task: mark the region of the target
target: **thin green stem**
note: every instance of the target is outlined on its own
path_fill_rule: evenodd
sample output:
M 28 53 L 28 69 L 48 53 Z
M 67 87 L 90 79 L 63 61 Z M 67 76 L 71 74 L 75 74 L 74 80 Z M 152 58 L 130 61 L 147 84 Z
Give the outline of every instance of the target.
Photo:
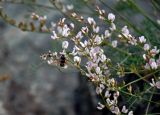
M 114 12 L 123 20 L 126 22 L 127 26 L 131 27 L 133 29 L 138 33 L 141 35 L 142 35 L 145 33 L 141 32 L 141 30 L 136 27 L 136 26 L 131 23 L 129 22 L 131 21 L 129 21 L 123 16 L 118 12 L 107 4 L 101 0 L 99 0 L 100 2 Z
M 121 92 L 128 95 L 133 96 L 137 98 L 141 99 L 148 102 L 160 105 L 160 103 L 152 101 L 149 100 L 141 97 L 127 92 L 122 90 L 118 90 Z
M 0 1 L 1 3 L 8 4 L 16 4 L 21 5 L 34 6 L 42 8 L 50 9 L 51 10 L 55 10 L 55 8 L 50 6 L 42 5 L 43 4 L 32 3 L 21 1 Z
M 119 52 L 124 54 L 128 56 L 132 56 L 132 54 L 128 52 L 116 47 L 115 48 L 111 47 L 113 46 L 107 42 L 102 42 L 101 46 L 108 46 L 116 50 Z
M 160 71 L 160 70 L 156 70 L 156 71 L 153 72 L 149 74 L 145 75 L 145 76 L 131 82 L 121 87 L 122 90 L 123 88 L 128 86 L 139 81 L 148 77 L 158 72 L 159 71 Z
M 145 115 L 148 115 L 148 113 L 150 105 L 150 101 L 152 100 L 153 94 L 153 92 L 150 96 L 148 104 L 146 110 Z
M 138 11 L 152 23 L 156 28 L 160 30 L 160 26 L 147 14 L 144 10 L 137 5 L 135 1 L 131 0 L 127 0 L 127 3 Z

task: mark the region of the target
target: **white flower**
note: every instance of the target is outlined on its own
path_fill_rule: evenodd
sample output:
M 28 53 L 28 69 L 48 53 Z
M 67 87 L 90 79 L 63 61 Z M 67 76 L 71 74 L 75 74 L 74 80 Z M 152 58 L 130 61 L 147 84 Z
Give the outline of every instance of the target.
M 99 26 L 95 26 L 97 27 L 93 26 L 93 32 L 98 33 L 100 29 Z
M 156 60 L 151 58 L 149 61 L 149 63 L 152 69 L 157 69 L 158 67 L 157 63 L 154 61 Z
M 156 61 L 157 65 L 160 66 L 160 55 L 159 57 Z
M 144 68 L 149 70 L 150 68 L 150 66 L 147 62 L 144 67 Z
M 62 36 L 67 37 L 69 36 L 70 32 L 70 30 L 67 25 L 64 25 L 63 29 L 62 30 L 62 34 L 61 32 Z
M 119 95 L 119 91 L 116 91 L 114 94 L 114 98 L 117 99 L 118 98 L 120 94 Z
M 146 60 L 147 59 L 146 54 L 143 54 L 143 59 Z
M 74 11 L 71 15 L 73 17 L 77 17 L 77 15 Z
M 76 47 L 73 47 L 73 49 L 71 53 L 70 54 L 74 56 L 77 55 Z
M 85 46 L 83 42 L 80 42 L 80 44 L 84 49 Z
M 96 67 L 96 72 L 97 74 L 101 74 L 102 72 L 100 68 L 101 67 Z
M 116 25 L 113 23 L 111 23 L 110 31 L 111 30 L 112 31 L 116 30 Z
M 101 55 L 100 59 L 102 59 L 99 61 L 104 62 L 106 61 L 106 55 L 102 54 Z
M 160 19 L 157 19 L 157 22 L 160 26 Z
M 160 89 L 160 81 L 154 82 L 156 81 L 152 78 L 151 80 L 153 81 L 149 84 L 153 87 L 157 87 L 155 88 Z
M 93 61 L 88 61 L 87 64 L 86 68 L 89 70 L 90 70 L 94 67 L 97 67 L 97 64 L 92 62 Z
M 53 64 L 53 59 L 51 59 L 46 62 L 50 65 Z
M 104 32 L 105 38 L 107 38 L 111 36 L 111 32 L 110 34 L 109 30 L 105 30 L 105 34 Z
M 82 59 L 78 56 L 75 56 L 74 58 L 74 62 L 77 62 L 75 63 L 80 64 L 81 60 Z
M 130 35 L 129 34 L 129 31 L 127 27 L 128 26 L 124 26 L 121 31 L 122 31 L 122 34 L 126 36 Z
M 63 49 L 67 49 L 69 45 L 69 42 L 67 41 L 63 41 L 62 43 L 62 47 Z
M 91 47 L 91 49 L 89 53 L 91 57 L 97 56 L 95 55 L 101 52 L 102 52 L 100 47 L 96 46 L 98 47 Z
M 105 97 L 108 98 L 111 96 L 111 95 L 108 90 L 105 92 Z
M 97 109 L 102 110 L 105 106 L 99 102 L 97 108 Z
M 150 48 L 149 44 L 144 44 L 144 50 L 147 51 L 150 49 Z
M 150 52 L 152 56 L 154 56 L 159 53 L 159 49 L 157 49 L 156 45 L 153 50 L 152 48 L 150 51 Z
M 82 42 L 80 42 L 80 44 L 83 48 L 87 46 L 88 43 L 85 39 L 84 43 Z
M 155 87 L 156 84 L 154 79 L 153 78 L 151 79 L 152 81 L 153 82 L 149 83 L 152 87 Z
M 102 92 L 105 88 L 106 87 L 102 84 L 101 84 L 97 87 L 96 88 L 96 92 L 97 94 L 101 94 Z
M 75 27 L 73 23 L 70 23 L 71 28 L 74 28 Z
M 110 98 L 107 98 L 106 101 L 109 106 L 114 105 L 112 104 L 116 104 L 115 100 L 110 100 Z
M 102 92 L 102 88 L 98 87 L 96 87 L 96 92 L 97 94 L 101 94 Z
M 100 84 L 100 88 L 103 89 L 105 89 L 105 86 L 102 84 Z
M 92 25 L 96 25 L 96 24 L 95 20 L 91 17 L 87 17 L 89 18 L 87 19 L 89 24 Z
M 73 4 L 68 5 L 66 6 L 68 10 L 72 10 L 74 8 Z
M 120 111 L 118 107 L 112 106 L 110 108 L 111 112 L 117 114 L 115 115 L 120 115 Z
M 84 42 L 85 47 L 86 46 L 88 45 L 88 41 L 86 39 Z
M 117 40 L 113 40 L 115 41 L 112 41 L 112 47 L 115 48 L 117 47 L 117 42 L 118 44 Z
M 137 45 L 137 39 L 134 38 L 136 37 L 134 37 L 129 34 L 128 36 L 129 40 L 128 43 L 130 43 L 132 45 Z
M 58 26 L 57 29 L 58 33 L 65 37 L 68 37 L 70 33 L 70 29 L 66 24 L 62 27 L 63 26 Z M 62 19 L 59 23 L 62 24 L 60 23 L 64 24 L 62 22 L 66 19 Z
M 82 27 L 81 31 L 83 31 L 81 32 L 85 34 L 88 33 L 89 30 L 87 26 L 86 27 Z
M 96 35 L 96 37 L 95 37 L 94 41 L 98 46 L 102 41 L 102 40 L 100 36 Z
M 145 37 L 143 36 L 139 37 L 140 44 L 141 43 L 145 43 L 146 41 Z
M 80 38 L 79 39 L 83 38 L 82 32 L 80 31 L 79 31 L 76 36 L 76 38 Z
M 160 88 L 160 81 L 157 81 L 155 85 L 159 90 Z
M 123 105 L 122 110 L 123 113 L 127 113 L 128 112 L 128 108 L 127 110 L 125 105 L 124 107 Z
M 59 38 L 54 30 L 53 32 L 52 30 L 53 35 L 51 36 L 52 40 L 53 38 L 54 40 Z
M 150 64 L 152 69 L 157 69 L 158 67 L 156 62 L 153 62 Z
M 115 19 L 115 15 L 113 13 L 109 13 L 108 16 L 108 21 L 109 19 L 112 23 Z
M 129 115 L 133 115 L 133 111 L 131 111 L 127 114 Z

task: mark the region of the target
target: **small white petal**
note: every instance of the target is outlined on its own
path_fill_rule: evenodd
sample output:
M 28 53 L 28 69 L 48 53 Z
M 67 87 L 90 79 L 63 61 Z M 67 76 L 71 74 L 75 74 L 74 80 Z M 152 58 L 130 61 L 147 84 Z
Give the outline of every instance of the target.
M 68 5 L 66 6 L 68 10 L 72 10 L 74 8 L 73 4 Z
M 87 17 L 89 18 L 87 19 L 89 24 L 92 25 L 96 25 L 96 24 L 95 20 L 91 17 Z
M 107 58 L 106 59 L 106 55 L 102 54 L 101 56 L 101 60 L 99 61 L 104 62 L 105 62 Z
M 113 40 L 115 41 L 112 41 L 112 47 L 115 48 L 117 47 L 117 42 L 118 44 L 117 40 Z
M 97 35 L 95 38 L 94 42 L 98 45 L 102 42 L 102 41 L 101 37 Z
M 101 74 L 101 72 L 100 67 L 96 67 L 96 72 L 97 74 Z
M 71 28 L 74 28 L 75 27 L 73 23 L 70 23 Z
M 145 37 L 143 36 L 139 37 L 140 44 L 141 43 L 145 43 L 146 41 Z
M 160 88 L 160 81 L 157 81 L 155 85 L 159 90 Z
M 146 60 L 147 59 L 146 54 L 143 54 L 143 59 Z
M 123 113 L 127 113 L 128 112 L 128 108 L 127 110 L 125 105 L 124 107 L 123 105 L 122 110 Z
M 102 93 L 102 89 L 100 87 L 96 87 L 96 92 L 97 94 L 101 94 Z
M 54 34 L 50 37 L 53 39 L 54 39 L 54 40 L 59 38 L 56 33 L 55 31 L 51 32 Z
M 97 109 L 102 110 L 105 106 L 99 102 L 97 108 Z
M 152 69 L 157 69 L 158 67 L 158 66 L 154 59 L 150 59 L 149 62 L 150 65 Z
M 129 115 L 133 115 L 133 111 L 131 111 L 127 114 Z
M 105 92 L 105 97 L 108 98 L 111 96 L 111 95 L 108 90 Z
M 99 26 L 94 27 L 93 25 L 93 32 L 98 33 L 100 29 Z
M 130 35 L 129 34 L 129 31 L 127 27 L 128 26 L 124 26 L 121 31 L 122 31 L 122 34 L 126 36 Z
M 109 19 L 112 23 L 115 19 L 115 15 L 113 13 L 109 13 L 108 16 L 108 21 Z
M 150 49 L 150 48 L 149 44 L 144 44 L 144 50 L 147 51 Z
M 113 23 L 111 23 L 110 31 L 111 29 L 111 31 L 115 31 L 116 29 L 116 25 Z
M 111 32 L 110 34 L 109 30 L 105 30 L 105 34 L 104 32 L 105 36 L 105 38 L 107 38 L 111 36 Z
M 78 63 L 78 65 L 81 61 L 81 58 L 79 56 L 75 56 L 74 58 L 74 62 Z
M 62 47 L 63 49 L 67 49 L 69 45 L 69 42 L 67 41 L 63 41 L 62 43 Z

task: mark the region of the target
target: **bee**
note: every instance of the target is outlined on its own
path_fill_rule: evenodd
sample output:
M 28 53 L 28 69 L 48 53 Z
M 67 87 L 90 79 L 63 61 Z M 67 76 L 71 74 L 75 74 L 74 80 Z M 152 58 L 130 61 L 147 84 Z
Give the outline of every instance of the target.
M 58 53 L 52 53 L 50 50 L 49 52 L 40 56 L 43 60 L 47 61 L 49 65 L 55 65 L 59 66 L 63 68 L 66 68 L 68 66 L 66 64 L 67 60 L 65 54 L 61 53 L 57 54 Z
M 60 67 L 64 67 L 66 63 L 66 58 L 64 54 L 61 54 L 60 59 Z

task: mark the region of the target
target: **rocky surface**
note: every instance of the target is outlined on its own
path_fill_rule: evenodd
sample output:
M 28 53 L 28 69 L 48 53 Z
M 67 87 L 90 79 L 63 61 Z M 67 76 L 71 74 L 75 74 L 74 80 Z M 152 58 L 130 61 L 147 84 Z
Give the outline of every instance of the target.
M 95 109 L 96 107 L 91 95 L 90 90 L 86 84 L 86 80 L 84 83 L 81 77 L 79 80 L 79 72 L 70 70 L 64 71 L 60 71 L 56 67 L 48 65 L 40 59 L 40 55 L 45 52 L 49 50 L 55 50 L 57 47 L 54 42 L 50 39 L 50 35 L 42 34 L 38 33 L 24 32 L 21 31 L 16 28 L 6 24 L 0 19 L 0 77 L 6 74 L 10 76 L 10 80 L 2 81 L 0 83 L 0 115 L 87 115 L 98 115 Z M 9 5 L 5 5 L 5 9 L 17 20 L 21 20 L 24 12 L 26 12 L 23 7 L 23 10 L 19 10 L 15 6 Z M 56 14 L 52 14 L 50 17 L 54 16 Z
M 49 66 L 43 62 L 40 58 L 40 54 L 41 54 L 53 48 L 52 46 L 52 42 L 50 39 L 50 35 L 46 35 L 27 32 L 23 32 L 15 28 L 8 25 L 4 24 L 4 22 L 0 21 L 0 62 L 0 77 L 6 74 L 10 75 L 11 79 L 6 81 L 0 82 L 0 115 L 65 115 L 73 115 L 75 114 L 73 106 L 74 96 L 73 98 L 74 91 L 77 86 L 77 73 L 66 72 L 62 73 L 55 67 Z M 17 14 L 14 12 L 17 20 L 21 18 L 21 14 Z M 17 10 L 13 7 L 8 9 Z

